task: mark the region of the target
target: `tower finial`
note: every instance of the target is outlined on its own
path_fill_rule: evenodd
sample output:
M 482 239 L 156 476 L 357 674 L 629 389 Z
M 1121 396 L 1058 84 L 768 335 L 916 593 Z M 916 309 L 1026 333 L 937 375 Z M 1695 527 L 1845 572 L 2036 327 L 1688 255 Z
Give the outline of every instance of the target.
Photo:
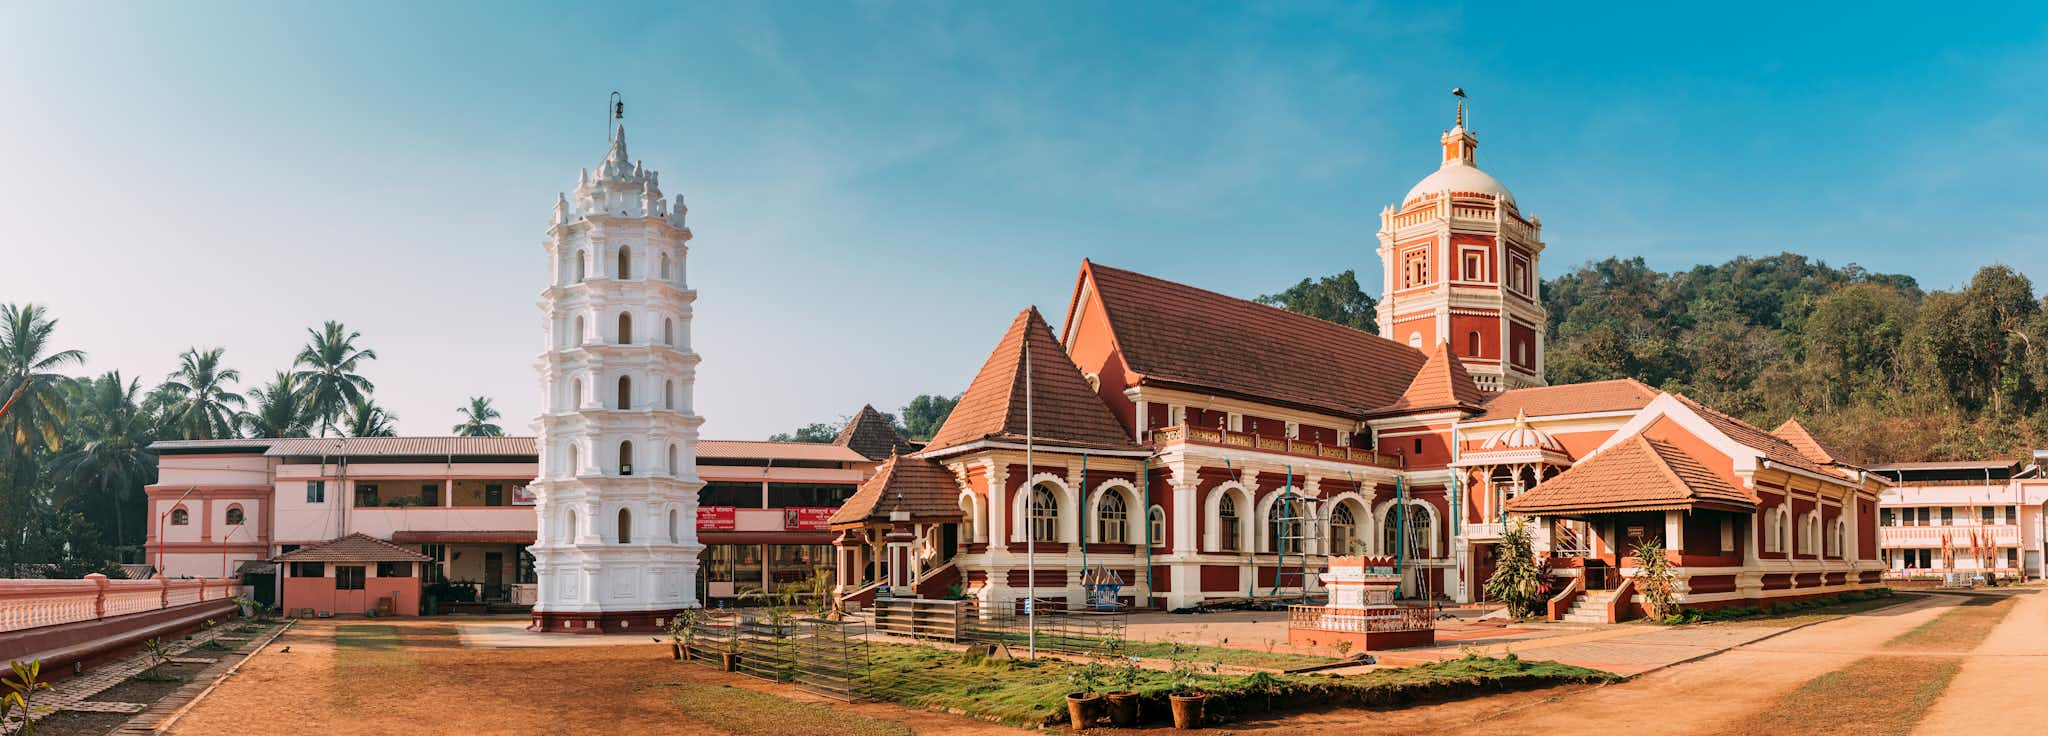
M 610 95 L 608 102 L 608 141 L 614 139 L 614 126 L 622 129 L 623 111 L 623 103 L 622 94 L 615 89 Z
M 1456 117 L 1456 127 L 1464 128 L 1465 122 L 1465 102 L 1467 97 L 1462 87 L 1453 87 L 1452 94 L 1458 98 Z

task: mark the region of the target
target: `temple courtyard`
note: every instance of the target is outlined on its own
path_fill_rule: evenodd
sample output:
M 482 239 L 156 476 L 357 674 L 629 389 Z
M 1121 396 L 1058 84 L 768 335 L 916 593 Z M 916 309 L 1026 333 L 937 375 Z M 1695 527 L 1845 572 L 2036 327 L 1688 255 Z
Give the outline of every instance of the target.
M 2048 644 L 2036 635 L 2048 625 L 2048 597 L 2027 588 L 1988 593 L 1912 595 L 1892 605 L 1747 622 L 1668 627 L 1636 624 L 1558 628 L 1447 620 L 1438 648 L 1391 653 L 1370 670 L 1479 652 L 1598 665 L 1635 677 L 1610 684 L 1564 686 L 1388 710 L 1338 708 L 1255 717 L 1215 726 L 1216 732 L 1517 734 L 1606 725 L 1624 729 L 1653 719 L 1666 734 L 1832 733 L 2001 733 L 2048 718 L 2048 701 L 2030 695 L 2048 665 Z M 297 622 L 176 719 L 170 734 L 302 733 L 365 734 L 432 731 L 489 734 L 589 733 L 822 734 L 966 734 L 1008 730 L 985 721 L 882 702 L 843 703 L 766 681 L 672 660 L 669 646 L 644 636 L 585 637 L 527 634 L 516 620 L 475 619 L 433 620 L 322 620 Z M 1233 613 L 1133 617 L 1128 635 L 1135 641 L 1163 638 L 1269 652 L 1286 650 L 1268 639 L 1285 624 L 1275 614 Z

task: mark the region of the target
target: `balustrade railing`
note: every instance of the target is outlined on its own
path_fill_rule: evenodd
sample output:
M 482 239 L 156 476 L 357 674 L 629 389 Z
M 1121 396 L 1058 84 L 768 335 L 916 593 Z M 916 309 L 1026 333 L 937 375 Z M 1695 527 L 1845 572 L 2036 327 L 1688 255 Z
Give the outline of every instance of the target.
M 112 580 L 99 575 L 72 580 L 0 579 L 0 632 L 15 631 L 98 619 L 157 610 L 206 601 L 233 598 L 240 584 L 232 579 L 188 579 Z
M 1170 426 L 1152 430 L 1150 437 L 1155 443 L 1162 445 L 1185 443 L 1237 448 L 1396 468 L 1401 466 L 1401 456 L 1382 454 L 1377 451 L 1288 438 L 1265 437 L 1246 432 L 1183 426 Z
M 1399 606 L 1388 608 L 1336 608 L 1312 605 L 1290 605 L 1289 610 L 1289 628 L 1356 633 L 1428 630 L 1434 627 L 1435 611 L 1430 608 L 1417 606 Z

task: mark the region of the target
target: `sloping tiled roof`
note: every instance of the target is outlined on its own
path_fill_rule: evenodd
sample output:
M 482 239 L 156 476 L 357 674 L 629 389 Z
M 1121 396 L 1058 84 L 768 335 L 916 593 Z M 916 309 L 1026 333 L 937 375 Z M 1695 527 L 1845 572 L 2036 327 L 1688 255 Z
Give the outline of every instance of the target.
M 1696 412 L 1717 430 L 1736 442 L 1757 451 L 1770 461 L 1814 473 L 1835 476 L 1839 474 L 1810 459 L 1790 442 L 1762 429 L 1720 412 L 1681 394 L 1674 394 L 1675 398 Z
M 1388 413 L 1453 408 L 1462 408 L 1476 411 L 1487 396 L 1478 387 L 1462 363 L 1451 351 L 1447 343 L 1440 343 L 1396 402 L 1382 410 Z
M 1082 277 L 1092 280 L 1121 353 L 1141 383 L 1157 383 L 1291 405 L 1338 415 L 1359 416 L 1397 401 L 1427 359 L 1421 351 L 1369 333 L 1289 311 L 1084 260 Z
M 1829 447 L 1795 419 L 1789 419 L 1770 433 L 1789 442 L 1803 455 L 1814 462 L 1824 464 L 1851 464 L 1841 454 Z
M 1536 417 L 1570 414 L 1636 410 L 1646 406 L 1660 393 L 1656 389 L 1632 378 L 1584 383 L 1514 389 L 1489 396 L 1484 403 L 1484 412 L 1470 421 L 1485 421 L 1514 418 L 1518 413 Z
M 1675 445 L 1638 434 L 1612 446 L 1512 499 L 1506 506 L 1510 512 L 1535 515 L 1557 515 L 1686 509 L 1698 506 L 1735 510 L 1753 510 L 1754 500 L 1706 467 L 1704 463 Z
M 1023 364 L 1028 345 L 1031 367 L 1031 434 L 1038 443 L 1105 449 L 1130 450 L 1138 448 L 1054 338 L 1047 323 L 1035 308 L 1027 308 L 1018 314 L 924 452 L 930 452 L 984 440 L 1022 441 L 1025 437 L 1026 404 Z
M 271 558 L 273 562 L 420 562 L 431 561 L 432 557 L 391 544 L 359 532 L 338 538 L 303 547 Z
M 898 508 L 908 512 L 913 519 L 956 518 L 960 516 L 958 502 L 959 486 L 951 472 L 935 462 L 896 455 L 889 458 L 829 519 L 830 524 L 835 525 L 887 520 L 891 512 Z
M 781 460 L 802 460 L 833 461 L 859 463 L 864 462 L 868 459 L 842 445 L 827 443 L 723 440 L 699 440 L 697 448 L 697 456 L 711 458 L 761 458 Z
M 870 404 L 864 406 L 842 429 L 835 439 L 833 444 L 849 448 L 869 460 L 882 460 L 895 453 L 907 453 L 912 451 L 912 444 L 897 431 L 890 420 Z
M 529 436 L 481 437 L 449 436 L 401 436 L 397 437 L 297 438 L 270 439 L 266 457 L 309 457 L 346 455 L 352 457 L 405 456 L 490 456 L 529 459 L 538 455 L 536 438 Z

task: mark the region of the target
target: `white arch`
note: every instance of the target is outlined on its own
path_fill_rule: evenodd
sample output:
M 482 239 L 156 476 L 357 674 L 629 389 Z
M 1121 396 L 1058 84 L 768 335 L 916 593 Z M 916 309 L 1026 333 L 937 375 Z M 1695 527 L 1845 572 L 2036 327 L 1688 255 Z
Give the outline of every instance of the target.
M 1148 529 L 1146 533 L 1150 535 L 1150 544 L 1154 547 L 1167 547 L 1167 538 L 1170 533 L 1170 526 L 1167 521 L 1163 506 L 1155 504 L 1148 507 L 1145 514 L 1145 522 L 1149 527 L 1152 523 L 1156 513 L 1158 521 L 1158 533 L 1153 533 Z
M 1353 517 L 1353 539 L 1363 543 L 1363 554 L 1372 554 L 1375 541 L 1373 532 L 1377 527 L 1374 521 L 1376 517 L 1368 500 L 1356 492 L 1346 491 L 1326 500 L 1323 505 L 1322 534 L 1326 548 L 1323 553 L 1331 555 L 1349 555 L 1354 553 L 1349 549 L 1340 549 L 1336 547 L 1330 520 L 1338 507 L 1347 505 L 1351 508 Z
M 1096 521 L 1102 500 L 1107 493 L 1115 492 L 1121 494 L 1125 503 L 1125 544 L 1142 545 L 1144 516 L 1141 510 L 1147 507 L 1139 498 L 1137 490 L 1133 484 L 1120 478 L 1112 478 L 1101 483 L 1091 492 L 1087 505 L 1087 520 L 1085 532 L 1091 542 L 1104 542 L 1099 536 Z
M 1243 547 L 1255 538 L 1251 526 L 1256 515 L 1250 490 L 1237 480 L 1227 480 L 1211 488 L 1204 499 L 1204 525 L 1202 550 L 1207 551 L 1221 551 L 1220 516 L 1220 502 L 1227 495 L 1234 497 L 1238 515 L 1239 532 L 1238 537 L 1240 549 L 1232 551 L 1237 554 L 1246 551 Z
M 679 518 L 680 514 L 678 509 L 671 507 L 666 510 L 668 536 L 669 544 L 680 544 L 679 527 Z
M 1428 559 L 1435 559 L 1443 556 L 1440 538 L 1444 531 L 1441 525 L 1441 521 L 1434 506 L 1420 499 L 1408 498 L 1405 505 L 1421 509 L 1430 522 L 1428 543 L 1430 547 Z M 1390 499 L 1378 506 L 1373 515 L 1375 520 L 1372 544 L 1376 547 L 1384 547 L 1384 538 L 1388 524 L 1394 523 L 1394 515 L 1390 512 L 1398 499 Z M 1377 555 L 1392 555 L 1396 551 L 1391 549 L 1377 549 Z M 1405 550 L 1409 556 L 1413 557 L 1413 550 Z
M 987 522 L 982 497 L 970 490 L 962 490 L 956 500 L 956 505 L 960 508 L 967 527 L 966 534 L 962 535 L 966 542 L 975 543 L 987 543 Z
M 577 541 L 578 531 L 578 519 L 577 514 L 573 506 L 565 506 L 561 524 L 562 537 L 560 542 L 566 544 L 572 544 Z
M 1301 487 L 1285 486 L 1269 493 L 1257 503 L 1258 508 L 1255 529 L 1257 537 L 1255 549 L 1261 552 L 1277 552 L 1277 540 L 1271 538 L 1271 527 L 1279 506 L 1279 500 L 1288 488 L 1292 488 L 1296 496 L 1296 516 L 1306 516 L 1311 508 L 1310 503 L 1319 508 L 1328 504 L 1312 499 Z M 1304 550 L 1297 548 L 1288 550 L 1292 554 L 1301 554 Z
M 1054 541 L 1064 543 L 1074 542 L 1076 511 L 1079 501 L 1076 492 L 1059 476 L 1044 471 L 1030 477 L 1009 499 L 1012 507 L 1010 519 L 1015 522 L 1010 527 L 1011 541 L 1021 543 L 1028 541 L 1029 531 L 1028 499 L 1032 489 L 1042 484 L 1049 484 L 1055 491 L 1059 507 L 1056 514 L 1058 526 Z

